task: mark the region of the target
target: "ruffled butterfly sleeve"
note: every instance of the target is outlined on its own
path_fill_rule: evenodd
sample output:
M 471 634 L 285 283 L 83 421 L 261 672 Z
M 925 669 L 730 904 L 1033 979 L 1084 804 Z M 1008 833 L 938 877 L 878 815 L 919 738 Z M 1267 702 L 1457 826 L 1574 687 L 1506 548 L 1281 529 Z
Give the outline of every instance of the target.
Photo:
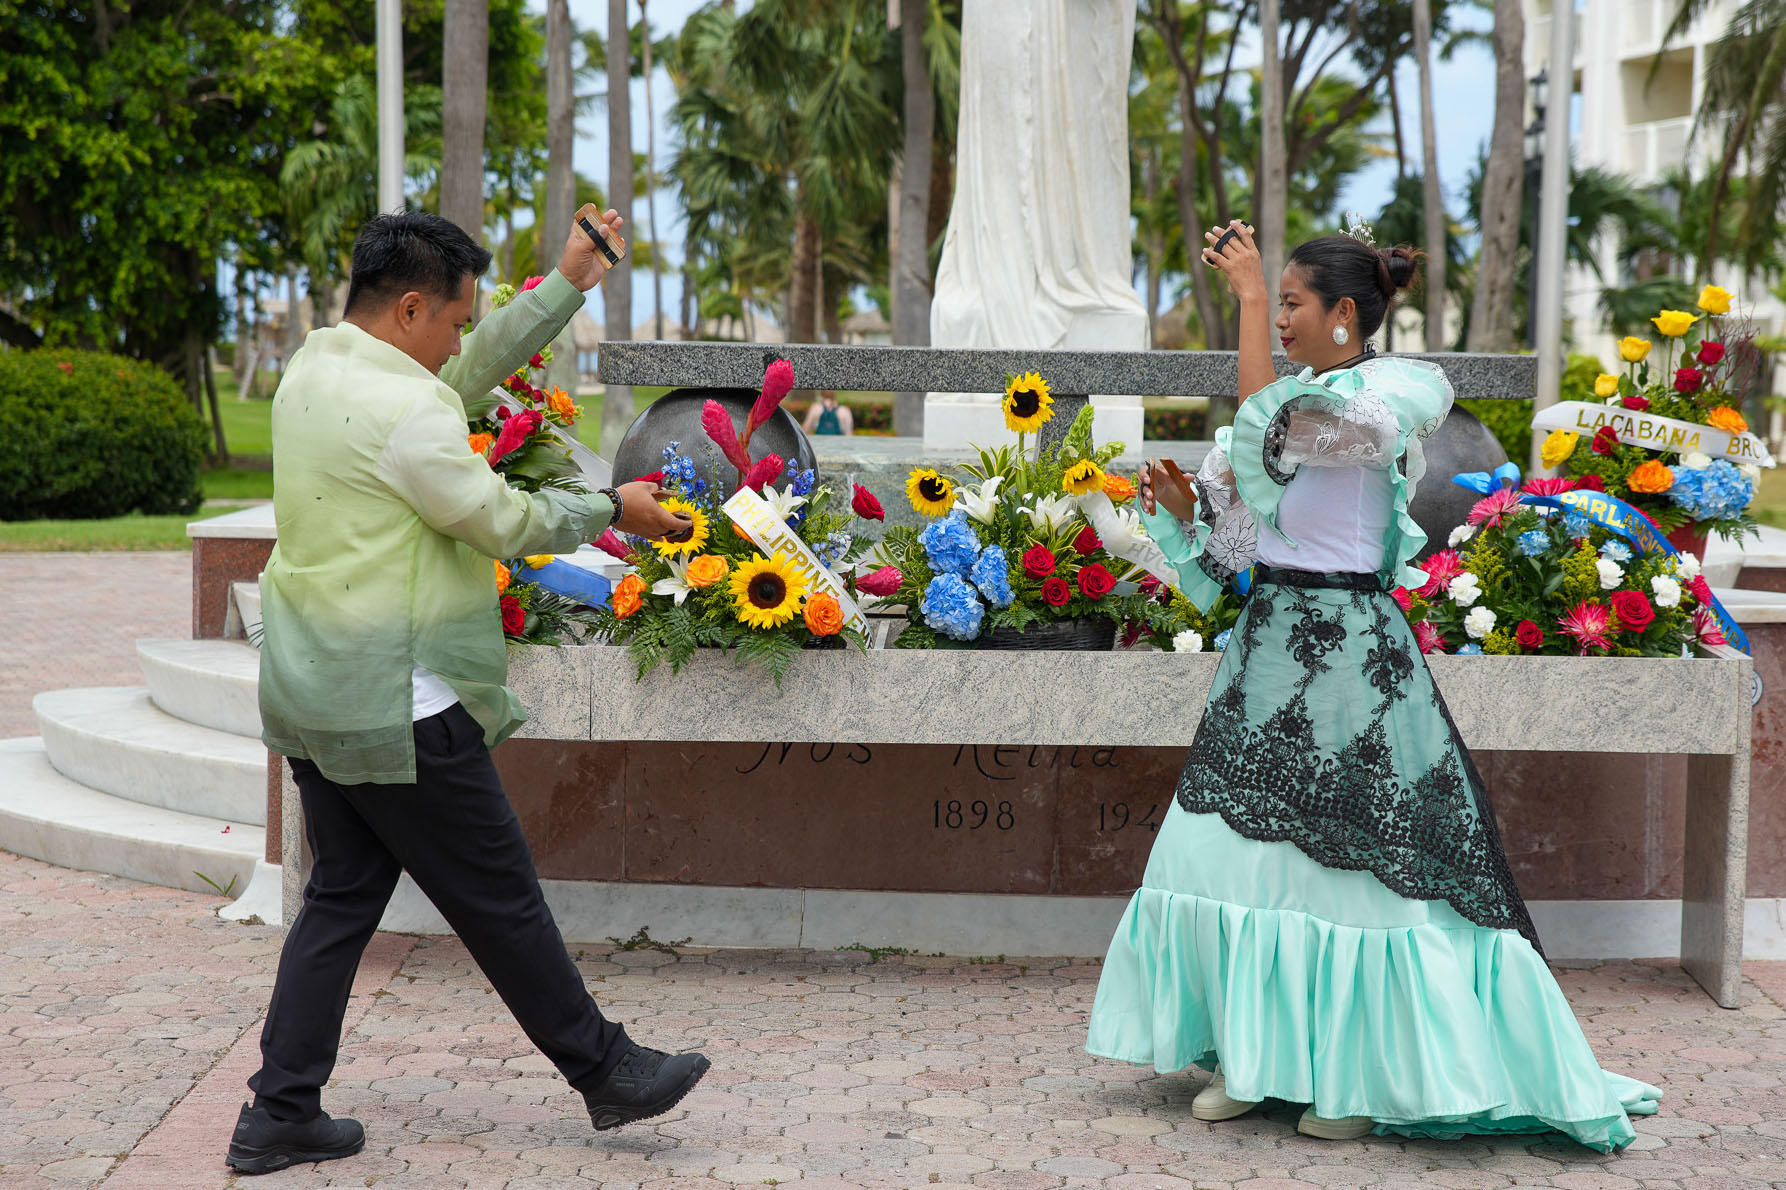
M 1233 582 L 1237 574 L 1253 566 L 1257 553 L 1257 527 L 1253 514 L 1239 496 L 1224 442 L 1227 430 L 1218 431 L 1218 445 L 1209 452 L 1192 482 L 1197 498 L 1195 519 L 1184 523 L 1162 507 L 1140 515 L 1149 532 L 1176 571 L 1178 588 L 1198 608 L 1207 609 Z

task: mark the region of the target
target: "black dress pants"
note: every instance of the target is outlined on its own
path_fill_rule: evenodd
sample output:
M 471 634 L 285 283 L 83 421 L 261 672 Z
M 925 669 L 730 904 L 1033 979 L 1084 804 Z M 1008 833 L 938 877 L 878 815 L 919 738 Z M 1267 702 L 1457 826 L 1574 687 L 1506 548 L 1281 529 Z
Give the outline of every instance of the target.
M 258 1106 L 280 1120 L 307 1120 L 320 1112 L 320 1092 L 336 1062 L 345 1011 L 362 952 L 375 931 L 402 870 L 406 870 L 449 922 L 528 1036 L 578 1090 L 589 1090 L 606 1079 L 628 1044 L 624 1029 L 601 1015 L 568 953 L 541 891 L 531 854 L 474 718 L 459 704 L 414 724 L 417 781 L 412 785 L 333 783 L 306 759 L 290 759 L 303 806 L 314 865 L 299 913 L 287 932 L 261 1042 L 263 1068 L 248 1081 Z

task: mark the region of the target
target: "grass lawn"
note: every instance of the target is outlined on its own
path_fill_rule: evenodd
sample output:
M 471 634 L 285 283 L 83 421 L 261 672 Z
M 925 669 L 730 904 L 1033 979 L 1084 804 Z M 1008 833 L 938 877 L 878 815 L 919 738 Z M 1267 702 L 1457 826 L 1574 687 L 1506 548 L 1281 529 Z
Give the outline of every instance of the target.
M 116 518 L 71 520 L 41 520 L 21 522 L 0 522 L 0 553 L 30 551 L 125 551 L 182 550 L 191 548 L 185 527 L 191 522 L 238 510 L 242 503 L 207 501 L 198 512 L 190 515 L 167 515 L 147 516 L 136 514 Z

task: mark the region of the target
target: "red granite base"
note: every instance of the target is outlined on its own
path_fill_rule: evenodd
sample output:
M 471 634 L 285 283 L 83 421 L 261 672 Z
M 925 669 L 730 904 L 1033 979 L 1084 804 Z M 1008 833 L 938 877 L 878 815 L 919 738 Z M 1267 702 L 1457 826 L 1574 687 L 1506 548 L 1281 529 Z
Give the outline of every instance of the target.
M 230 583 L 256 579 L 264 568 L 274 543 L 271 539 L 194 537 L 193 543 L 192 576 L 192 635 L 194 639 L 218 638 L 223 635 L 227 614 Z

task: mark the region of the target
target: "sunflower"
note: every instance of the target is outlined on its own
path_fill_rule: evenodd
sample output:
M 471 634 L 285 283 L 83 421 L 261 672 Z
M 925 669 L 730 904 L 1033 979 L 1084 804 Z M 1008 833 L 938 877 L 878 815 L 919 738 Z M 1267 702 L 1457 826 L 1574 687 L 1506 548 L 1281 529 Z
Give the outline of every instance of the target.
M 771 559 L 758 555 L 736 568 L 729 583 L 739 621 L 752 628 L 770 629 L 784 625 L 794 618 L 807 588 L 806 580 L 792 567 L 783 553 L 777 552 Z
M 1104 481 L 1104 474 L 1094 461 L 1083 459 L 1065 469 L 1062 479 L 1062 490 L 1076 496 L 1100 490 Z
M 685 500 L 672 498 L 661 501 L 661 507 L 672 512 L 679 512 L 689 517 L 693 525 L 692 531 L 686 539 L 680 541 L 658 540 L 651 542 L 652 547 L 661 557 L 672 557 L 697 552 L 705 546 L 710 536 L 709 522 L 707 516 L 698 506 Z
M 1024 433 L 1037 430 L 1053 416 L 1052 399 L 1047 383 L 1035 371 L 1013 377 L 1008 383 L 1003 408 L 1007 428 L 1013 432 Z
M 955 502 L 956 496 L 954 483 L 933 469 L 921 468 L 910 472 L 905 489 L 914 508 L 923 515 L 935 517 L 942 516 L 949 512 Z

